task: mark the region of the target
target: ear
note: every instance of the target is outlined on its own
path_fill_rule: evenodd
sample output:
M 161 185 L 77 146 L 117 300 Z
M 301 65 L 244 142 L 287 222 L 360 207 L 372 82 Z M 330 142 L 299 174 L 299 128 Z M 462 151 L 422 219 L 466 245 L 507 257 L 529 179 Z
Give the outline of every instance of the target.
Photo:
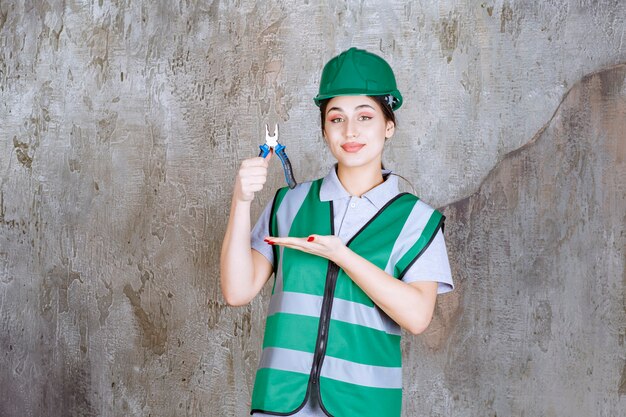
M 387 121 L 386 124 L 385 138 L 388 139 L 390 139 L 393 135 L 395 131 L 395 124 L 391 121 Z

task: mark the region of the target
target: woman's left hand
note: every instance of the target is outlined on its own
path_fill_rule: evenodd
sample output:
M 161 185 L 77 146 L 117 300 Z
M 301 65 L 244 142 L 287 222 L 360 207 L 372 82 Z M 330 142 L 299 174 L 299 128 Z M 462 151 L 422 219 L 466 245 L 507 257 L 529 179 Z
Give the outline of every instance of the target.
M 325 258 L 334 262 L 336 258 L 340 253 L 342 249 L 346 247 L 339 237 L 332 235 L 311 235 L 306 238 L 300 238 L 286 237 L 282 238 L 276 237 L 266 237 L 265 240 L 268 244 L 277 245 L 298 250 Z
M 325 258 L 337 264 L 372 300 L 380 308 L 399 325 L 414 334 L 421 333 L 430 323 L 434 309 L 438 285 L 435 281 L 416 282 L 408 284 L 390 275 L 372 263 L 351 250 L 335 235 L 311 235 L 307 238 L 280 237 L 266 237 L 265 241 L 269 244 L 273 244 L 298 250 Z

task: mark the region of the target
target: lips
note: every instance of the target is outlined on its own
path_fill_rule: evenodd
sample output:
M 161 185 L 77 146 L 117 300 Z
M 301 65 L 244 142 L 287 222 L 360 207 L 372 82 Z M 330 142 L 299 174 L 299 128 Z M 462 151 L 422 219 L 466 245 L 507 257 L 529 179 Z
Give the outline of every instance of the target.
M 342 145 L 341 146 L 344 151 L 351 153 L 355 153 L 362 149 L 365 145 L 360 143 L 354 142 L 349 142 Z

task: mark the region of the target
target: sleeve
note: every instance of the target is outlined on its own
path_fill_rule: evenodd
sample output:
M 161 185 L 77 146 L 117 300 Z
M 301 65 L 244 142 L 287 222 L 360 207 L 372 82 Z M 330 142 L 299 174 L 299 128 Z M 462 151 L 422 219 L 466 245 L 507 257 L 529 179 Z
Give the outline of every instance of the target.
M 270 235 L 269 226 L 270 217 L 273 204 L 273 200 L 271 200 L 266 206 L 256 223 L 251 232 L 251 248 L 257 251 L 267 258 L 272 265 L 274 264 L 274 256 L 272 246 L 267 244 L 264 240 L 266 236 Z
M 438 281 L 438 294 L 446 293 L 454 289 L 450 266 L 442 230 L 440 228 L 433 240 L 421 256 L 411 265 L 402 278 L 402 281 L 409 283 L 423 281 Z

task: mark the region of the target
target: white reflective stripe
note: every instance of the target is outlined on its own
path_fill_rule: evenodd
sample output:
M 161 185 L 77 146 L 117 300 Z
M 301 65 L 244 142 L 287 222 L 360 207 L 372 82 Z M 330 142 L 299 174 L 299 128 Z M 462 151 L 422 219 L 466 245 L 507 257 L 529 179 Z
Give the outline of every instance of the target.
M 396 263 L 409 251 L 423 232 L 425 227 L 433 213 L 434 209 L 421 201 L 419 199 L 414 206 L 394 244 L 391 256 L 384 271 L 393 276 Z
M 280 293 L 276 292 L 272 295 L 267 313 L 268 317 L 278 312 L 302 315 L 306 316 L 319 317 L 321 313 L 323 298 L 324 297 L 301 293 L 289 292 L 280 291 Z
M 312 183 L 311 182 L 307 182 L 298 185 L 297 187 L 292 190 L 287 191 L 276 213 L 276 218 L 279 236 L 284 237 L 288 236 L 290 230 L 296 215 L 299 210 L 311 187 Z
M 402 367 L 388 367 L 365 365 L 325 355 L 320 376 L 352 384 L 377 388 L 387 388 L 402 389 Z M 272 347 L 263 348 L 259 368 L 268 368 L 305 374 L 310 374 L 314 355 L 311 353 L 289 349 Z
M 276 217 L 278 237 L 286 237 L 289 233 L 296 215 L 299 210 L 311 187 L 312 182 L 300 183 L 295 189 L 287 191 L 276 213 Z M 284 246 L 279 246 L 279 260 L 276 275 L 276 282 L 274 288 L 274 293 L 283 291 L 283 278 L 282 269 L 284 253 Z
M 357 363 L 329 356 L 325 356 L 322 367 L 321 376 L 340 381 L 357 385 L 378 388 L 393 388 L 402 389 L 402 367 L 387 367 L 367 365 Z
M 268 368 L 306 374 L 310 374 L 313 361 L 313 354 L 306 352 L 289 349 L 273 347 L 266 347 L 262 352 L 259 368 Z
M 333 301 L 333 305 L 331 313 L 331 319 L 359 325 L 383 331 L 389 334 L 396 335 L 401 335 L 401 330 L 399 326 L 381 310 L 377 307 L 370 307 L 362 304 L 336 298 Z
M 334 298 L 331 313 L 331 319 L 352 324 L 359 325 L 388 333 L 394 335 L 401 335 L 401 328 L 379 308 L 375 307 L 371 307 L 358 303 L 336 298 Z M 323 297 L 308 294 L 291 292 L 275 291 L 271 298 L 267 314 L 270 316 L 278 312 L 302 315 L 316 317 L 320 317 L 323 300 Z

